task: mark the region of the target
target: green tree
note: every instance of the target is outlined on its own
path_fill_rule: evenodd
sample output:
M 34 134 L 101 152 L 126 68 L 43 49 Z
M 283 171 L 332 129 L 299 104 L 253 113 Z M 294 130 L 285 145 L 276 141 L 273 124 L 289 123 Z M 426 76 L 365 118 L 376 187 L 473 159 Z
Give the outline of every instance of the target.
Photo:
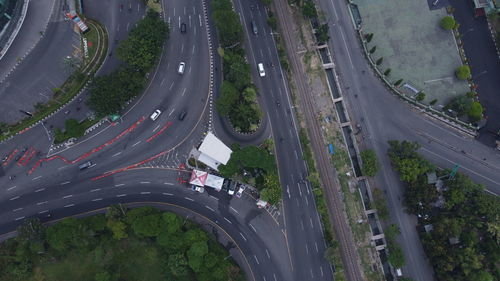
M 329 262 L 331 263 L 329 264 L 334 264 L 336 257 L 336 249 L 332 247 L 329 247 L 325 250 L 324 255 L 325 259 Z
M 188 264 L 187 260 L 184 254 L 182 253 L 174 253 L 176 254 L 171 254 L 168 256 L 168 260 L 167 264 L 169 272 L 173 275 L 177 277 L 182 277 L 187 275 L 189 271 L 187 266 Z
M 462 80 L 466 80 L 471 78 L 471 71 L 469 66 L 467 65 L 461 65 L 463 66 L 459 66 L 456 70 L 455 73 L 457 77 L 458 78 Z
M 403 181 L 410 182 L 414 182 L 417 180 L 418 176 L 423 174 L 427 172 L 430 168 L 428 164 L 420 159 L 402 159 L 398 164 L 397 169 L 400 175 L 400 179 Z
M 124 222 L 120 221 L 118 221 L 108 220 L 107 225 L 113 234 L 113 238 L 117 240 L 120 240 L 128 237 L 127 230 L 127 226 Z
M 301 9 L 302 13 L 303 16 L 307 18 L 312 18 L 317 17 L 317 13 L 315 5 L 313 1 L 309 0 L 305 0 L 302 5 Z
M 179 232 L 182 226 L 182 219 L 177 215 L 173 213 L 165 212 L 167 213 L 163 213 L 162 218 L 165 223 L 166 227 L 166 231 L 169 233 L 174 233 Z
M 266 175 L 264 179 L 266 188 L 263 189 L 260 194 L 260 198 L 265 201 L 273 205 L 277 203 L 281 200 L 281 195 L 282 191 L 279 185 L 278 181 L 277 176 L 273 175 Z
M 480 271 L 475 272 L 470 275 L 470 280 L 481 281 L 494 281 L 494 277 L 488 272 L 484 270 L 480 270 Z
M 374 188 L 372 193 L 374 198 L 373 202 L 374 206 L 377 211 L 377 213 L 382 220 L 387 220 L 389 217 L 389 211 L 385 197 L 382 190 L 377 188 Z
M 393 163 L 397 165 L 397 164 L 401 159 L 410 158 L 419 158 L 419 156 L 417 152 L 416 152 L 420 147 L 420 146 L 417 142 L 401 141 L 402 142 L 395 140 L 389 140 L 388 142 L 389 146 L 388 153 L 389 157 Z
M 362 160 L 363 165 L 362 166 L 362 174 L 370 177 L 374 177 L 378 171 L 380 166 L 379 161 L 378 163 L 377 157 L 375 151 L 371 150 L 363 150 L 360 155 Z
M 457 24 L 453 17 L 449 16 L 446 16 L 441 19 L 440 24 L 441 27 L 446 30 L 450 30 L 454 28 Z
M 453 98 L 444 108 L 446 110 L 450 109 L 456 112 L 458 116 L 461 116 L 465 114 L 470 110 L 471 104 L 471 99 L 464 95 L 460 95 Z
M 165 224 L 160 214 L 151 214 L 140 218 L 133 221 L 131 227 L 136 235 L 139 237 L 155 237 L 159 235 L 161 231 Z
M 481 104 L 477 101 L 475 101 L 471 103 L 470 108 L 467 114 L 468 114 L 469 119 L 473 122 L 477 122 L 477 121 L 481 120 L 481 119 L 483 115 L 483 108 Z
M 397 224 L 392 224 L 383 232 L 385 232 L 385 236 L 388 241 L 394 242 L 399 234 L 400 234 L 400 230 Z
M 217 103 L 216 104 L 218 112 L 223 116 L 228 116 L 228 115 L 234 108 L 237 104 L 239 100 L 240 96 L 237 89 L 236 89 L 232 83 L 227 81 L 223 81 L 221 85 L 220 91 L 221 91 L 220 97 L 217 99 Z
M 240 21 L 239 16 L 232 10 L 232 6 L 231 1 L 227 0 L 216 0 L 212 1 L 213 13 L 213 17 L 219 36 L 219 40 L 223 48 L 229 47 L 233 45 L 241 42 L 243 35 L 243 30 Z
M 272 30 L 276 30 L 277 28 L 277 21 L 276 17 L 273 12 L 269 10 L 268 13 L 267 23 L 271 28 Z M 268 0 L 266 1 L 270 1 L 272 0 Z
M 400 246 L 396 244 L 390 246 L 388 256 L 388 261 L 390 264 L 396 268 L 401 268 L 405 263 L 404 255 L 402 250 Z
M 72 119 L 67 119 L 65 122 L 65 127 L 66 133 L 69 137 L 73 137 L 77 138 L 83 136 L 86 128 L 79 123 L 76 119 L 70 118 Z
M 101 271 L 97 273 L 96 274 L 94 278 L 95 281 L 112 281 L 112 275 L 107 271 Z
M 318 29 L 316 31 L 316 37 L 318 42 L 321 43 L 326 43 L 329 39 L 328 30 L 329 32 L 329 27 L 327 23 L 320 25 Z

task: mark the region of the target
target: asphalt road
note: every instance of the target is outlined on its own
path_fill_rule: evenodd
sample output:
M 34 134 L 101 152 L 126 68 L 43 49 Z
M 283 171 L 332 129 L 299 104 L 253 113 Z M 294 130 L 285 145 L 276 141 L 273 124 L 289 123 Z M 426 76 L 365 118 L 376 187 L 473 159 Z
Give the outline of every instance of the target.
M 29 54 L 0 85 L 0 97 L 2 100 L 2 109 L 0 112 L 0 122 L 12 124 L 22 119 L 28 117 L 18 110 L 22 110 L 33 112 L 35 103 L 46 103 L 53 94 L 52 89 L 60 86 L 70 74 L 70 69 L 65 65 L 64 60 L 67 56 L 71 56 L 74 49 L 73 45 L 79 46 L 79 36 L 73 30 L 73 24 L 65 20 L 64 14 L 65 12 L 63 1 L 56 1 L 51 19 L 48 24 L 44 37 L 38 42 L 36 46 Z M 2 64 L 8 68 L 9 62 L 15 54 L 15 49 L 9 50 L 4 58 Z M 36 40 L 33 38 L 23 38 L 16 39 L 24 42 L 15 43 L 11 48 L 16 48 L 18 43 L 22 49 L 23 44 L 29 44 L 30 40 Z M 32 13 L 28 13 L 26 17 L 31 17 Z M 32 21 L 30 19 L 24 24 L 28 24 Z M 15 60 L 25 55 L 23 54 Z M 33 15 L 35 18 L 39 15 Z M 36 36 L 32 34 L 31 37 Z
M 50 141 L 43 126 L 39 125 L 1 145 L 2 154 L 22 157 L 18 159 L 10 158 L 0 167 L 0 194 L 1 208 L 0 230 L 4 233 L 10 232 L 25 218 L 35 216 L 44 218 L 50 212 L 54 219 L 102 207 L 112 203 L 142 201 L 160 201 L 179 205 L 209 217 L 224 228 L 242 249 L 248 264 L 240 263 L 252 280 L 293 280 L 285 234 L 275 220 L 264 210 L 257 209 L 254 199 L 246 195 L 242 198 L 231 198 L 226 194 L 195 194 L 184 185 L 178 183 L 179 178 L 188 179 L 188 174 L 174 170 L 180 163 L 184 162 L 190 149 L 201 141 L 204 133 L 208 130 L 211 93 L 210 81 L 212 72 L 205 15 L 201 1 L 170 1 L 163 18 L 171 25 L 171 35 L 164 47 L 164 53 L 158 65 L 150 74 L 151 81 L 143 95 L 131 103 L 123 115 L 123 121 L 113 125 L 104 125 L 72 147 L 59 150 L 47 157 Z M 106 23 L 107 30 L 116 30 L 126 22 L 126 17 L 117 16 L 117 20 L 104 21 L 111 15 L 97 12 L 101 3 L 90 2 L 85 7 L 90 16 Z M 164 111 L 156 121 L 149 120 L 149 116 L 157 107 Z M 184 75 L 177 74 L 177 67 L 180 61 L 187 62 Z M 83 171 L 78 170 L 78 165 L 86 161 L 92 161 L 92 167 Z M 48 120 L 49 125 L 66 117 L 60 112 Z M 181 34 L 178 27 L 182 21 L 188 24 L 187 34 Z M 188 113 L 183 121 L 177 119 L 182 109 Z M 107 5 L 119 7 L 119 1 Z M 106 69 L 111 60 L 107 60 L 102 69 Z
M 392 171 L 386 152 L 388 147 L 387 141 L 392 139 L 416 141 L 422 145 L 421 154 L 440 167 L 451 168 L 456 164 L 460 165 L 459 171 L 467 174 L 474 180 L 485 185 L 488 191 L 498 195 L 500 191 L 500 159 L 497 151 L 459 133 L 411 108 L 389 92 L 371 70 L 364 56 L 346 4 L 329 0 L 319 0 L 320 8 L 326 13 L 330 29 L 330 43 L 339 76 L 344 98 L 353 123 L 359 123 L 363 128 L 360 138 L 362 148 L 371 148 L 375 150 L 382 165 L 382 170 L 375 179 L 377 187 L 386 191 L 392 222 L 398 223 L 402 232 L 399 241 L 402 245 L 407 263 L 403 268 L 403 274 L 415 280 L 433 280 L 433 272 L 427 260 L 415 228 L 416 218 L 406 214 L 399 198 L 403 197 L 404 187 L 399 180 L 397 174 Z
M 500 59 L 494 44 L 490 30 L 485 16 L 475 18 L 473 14 L 473 1 L 452 1 L 450 4 L 455 8 L 454 17 L 460 25 L 459 30 L 462 35 L 461 39 L 464 43 L 464 48 L 467 59 L 468 58 L 471 69 L 472 78 L 478 86 L 477 90 L 480 102 L 484 106 L 487 119 L 487 123 L 480 131 L 479 140 L 486 145 L 490 146 L 494 146 L 497 132 L 500 130 L 500 101 L 498 91 L 500 87 Z

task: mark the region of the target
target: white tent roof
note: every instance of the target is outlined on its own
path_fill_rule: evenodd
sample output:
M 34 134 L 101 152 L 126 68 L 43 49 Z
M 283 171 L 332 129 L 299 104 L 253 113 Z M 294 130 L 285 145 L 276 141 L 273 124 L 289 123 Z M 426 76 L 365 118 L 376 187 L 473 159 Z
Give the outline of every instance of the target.
M 203 187 L 205 184 L 208 174 L 209 173 L 197 170 L 193 170 L 191 174 L 191 177 L 189 183 L 195 185 Z
M 205 185 L 216 189 L 219 190 L 221 190 L 224 180 L 224 178 L 220 177 L 210 174 L 209 173 L 205 182 Z
M 211 133 L 209 132 L 198 149 L 201 153 L 198 160 L 206 164 L 212 168 L 217 169 L 218 165 L 222 164 L 226 164 L 229 160 L 232 152 L 231 149 Z

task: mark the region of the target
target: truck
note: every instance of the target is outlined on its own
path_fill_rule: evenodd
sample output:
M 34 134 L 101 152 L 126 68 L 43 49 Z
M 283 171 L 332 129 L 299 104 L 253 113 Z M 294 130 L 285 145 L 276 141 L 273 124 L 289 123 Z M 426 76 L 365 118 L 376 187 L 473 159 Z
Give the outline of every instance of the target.
M 72 20 L 78 27 L 83 34 L 89 30 L 88 26 L 84 23 L 76 13 L 77 12 L 72 11 L 66 14 L 68 18 Z

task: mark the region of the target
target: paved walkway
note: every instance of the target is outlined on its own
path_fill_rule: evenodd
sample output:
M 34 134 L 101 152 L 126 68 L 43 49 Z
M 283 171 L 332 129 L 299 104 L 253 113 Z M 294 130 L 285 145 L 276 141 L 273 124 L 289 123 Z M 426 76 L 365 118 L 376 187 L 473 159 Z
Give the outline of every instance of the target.
M 34 47 L 35 44 L 39 41 L 41 36 L 40 32 L 44 31 L 49 20 L 54 3 L 59 0 L 38 0 L 34 1 L 30 1 L 25 20 L 16 38 L 5 55 L 0 61 L 0 81 L 10 72 L 17 63 L 19 58 L 21 58 Z

